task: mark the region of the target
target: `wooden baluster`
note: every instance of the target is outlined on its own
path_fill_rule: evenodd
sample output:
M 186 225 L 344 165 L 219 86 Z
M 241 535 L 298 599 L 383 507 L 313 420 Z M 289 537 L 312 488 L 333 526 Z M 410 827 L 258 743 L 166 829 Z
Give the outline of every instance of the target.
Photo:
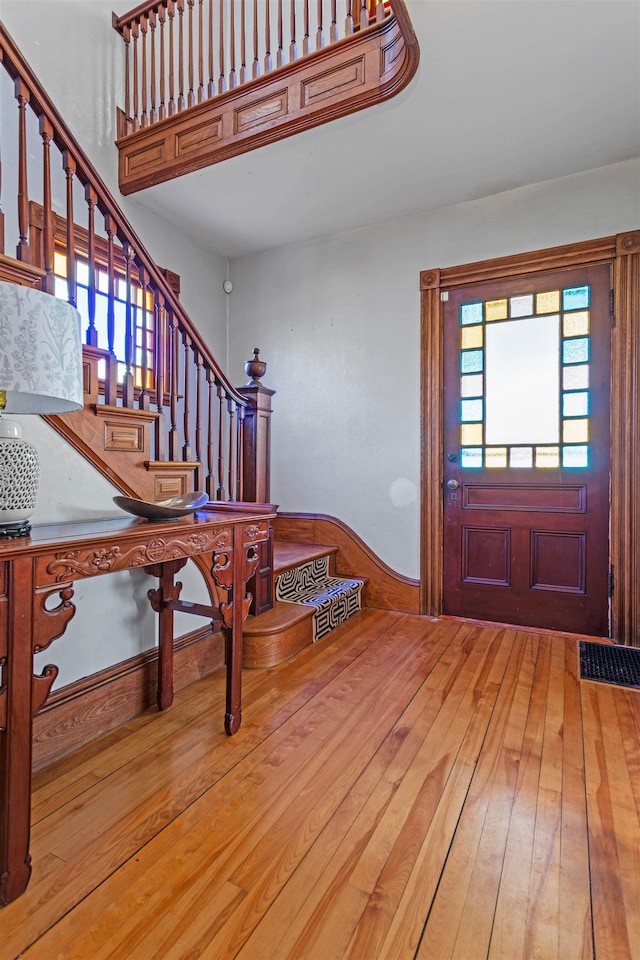
M 240 81 L 241 84 L 245 83 L 247 79 L 246 56 L 246 0 L 241 0 L 241 58 Z
M 377 23 L 381 24 L 384 20 L 386 16 L 386 12 L 384 2 L 384 0 L 378 0 L 376 8 L 375 18 Z
M 174 461 L 179 461 L 179 438 L 177 422 L 179 356 L 179 333 L 178 322 L 175 314 L 171 310 L 170 321 L 171 352 L 170 383 L 170 409 L 171 425 L 169 435 L 169 460 Z
M 131 270 L 134 252 L 130 244 L 126 240 L 123 244 L 123 254 L 125 261 L 125 283 L 126 291 L 125 314 L 125 370 L 122 385 L 122 400 L 123 406 L 130 409 L 134 408 L 135 390 L 133 365 L 134 349 L 135 351 L 132 294 Z
M 26 126 L 26 108 L 30 100 L 30 93 L 21 79 L 16 77 L 15 84 L 15 95 L 18 102 L 18 181 L 17 204 L 19 241 L 16 252 L 16 259 L 26 263 L 32 263 L 32 258 L 28 237 L 29 225 L 28 171 L 28 160 Z
M 133 127 L 131 113 L 131 69 L 130 64 L 132 53 L 130 46 L 130 40 L 131 34 L 130 25 L 123 26 L 122 34 L 125 46 L 125 92 L 124 96 L 125 102 L 125 120 L 127 133 L 132 131 Z
M 296 38 L 296 17 L 295 0 L 290 0 L 290 27 L 291 39 L 289 49 L 289 58 L 291 62 L 296 61 L 298 56 Z
M 221 93 L 225 92 L 227 88 L 225 60 L 224 29 L 224 5 L 223 0 L 218 0 L 219 6 L 219 62 L 220 72 L 218 84 L 218 92 Z
M 214 18 L 213 9 L 213 0 L 208 0 L 208 61 L 209 77 L 207 91 L 208 98 L 214 97 L 216 92 L 214 78 L 214 43 L 213 22 Z
M 198 90 L 198 102 L 202 102 L 205 97 L 204 74 L 204 48 L 203 43 L 204 39 L 203 32 L 203 0 L 199 0 L 198 15 L 199 28 L 198 33 L 198 73 L 199 77 Z
M 319 50 L 325 47 L 325 39 L 323 25 L 323 4 L 322 0 L 317 0 L 317 22 L 318 24 L 316 36 L 316 49 Z
M 178 99 L 177 103 L 178 111 L 182 111 L 185 107 L 184 86 L 184 0 L 177 0 L 178 4 L 179 23 L 178 40 L 179 49 L 178 54 Z
M 214 392 L 215 380 L 213 372 L 207 364 L 206 373 L 206 378 L 208 393 L 207 441 L 207 462 L 206 491 L 210 500 L 215 499 L 214 494 L 214 486 L 215 482 L 214 469 L 214 459 L 215 451 L 213 435 L 213 427 L 215 419 L 214 400 Z
M 107 363 L 105 373 L 105 404 L 115 406 L 117 402 L 117 362 L 115 356 L 115 310 L 116 280 L 114 264 L 114 238 L 116 234 L 117 226 L 115 219 L 109 214 L 105 214 L 105 231 L 107 235 L 107 272 L 108 276 L 107 285 L 107 347 L 112 357 Z
M 94 219 L 95 207 L 98 200 L 97 191 L 88 183 L 85 187 L 85 198 L 88 208 L 88 315 L 89 324 L 86 333 L 86 345 L 98 347 L 98 334 L 95 324 L 96 296 L 95 240 Z
M 150 42 L 150 107 L 149 122 L 152 124 L 156 122 L 158 118 L 156 106 L 156 43 L 155 39 L 156 23 L 156 10 L 151 10 L 149 14 Z
M 331 0 L 331 16 L 330 39 L 330 44 L 336 43 L 339 39 L 339 33 L 337 23 L 337 0 Z
M 190 402 L 191 404 L 190 381 L 192 341 L 190 335 L 186 332 L 183 333 L 184 353 L 184 375 L 183 408 L 184 440 L 182 454 L 183 461 L 192 461 L 191 436 L 191 426 L 190 421 L 191 415 Z
M 164 394 L 166 350 L 167 345 L 166 336 L 166 314 L 164 294 L 158 289 L 154 288 L 153 292 L 154 308 L 154 381 L 156 396 L 156 408 L 159 415 L 155 425 L 155 453 L 157 461 L 164 461 L 166 454 L 164 418 Z
M 284 55 L 283 40 L 283 0 L 278 0 L 278 38 L 277 67 L 283 66 L 285 61 Z
M 140 333 L 140 359 L 136 358 L 136 366 L 141 367 L 141 386 L 138 397 L 138 407 L 142 410 L 149 410 L 150 402 L 148 386 L 149 374 L 148 349 L 148 323 L 147 296 L 148 274 L 142 263 L 138 259 L 137 266 L 140 286 L 141 304 L 140 310 L 141 314 Z
M 235 68 L 235 0 L 230 0 L 230 63 L 229 84 L 229 88 L 232 89 L 236 87 L 237 83 Z
M 236 449 L 236 492 L 235 499 L 241 501 L 244 499 L 244 480 L 242 468 L 242 457 L 243 445 L 245 408 L 242 406 L 237 406 L 237 426 Z
M 188 80 L 189 84 L 188 97 L 188 107 L 194 106 L 196 99 L 194 85 L 194 51 L 193 28 L 193 14 L 194 0 L 187 0 L 188 4 Z
M 351 36 L 354 32 L 354 22 L 352 12 L 352 2 L 358 2 L 358 0 L 346 0 L 346 7 L 345 30 L 345 37 Z
M 369 26 L 369 13 L 367 0 L 362 0 L 361 4 L 360 15 L 360 29 L 364 29 Z
M 168 112 L 169 116 L 173 116 L 176 112 L 175 91 L 174 61 L 174 30 L 175 8 L 175 0 L 168 0 L 167 9 L 169 20 L 169 97 Z
M 141 115 L 141 128 L 148 126 L 149 120 L 147 110 L 147 89 L 148 83 L 147 60 L 147 45 L 148 23 L 148 17 L 142 15 L 140 19 L 141 43 L 141 75 L 140 79 L 141 85 L 141 102 L 142 106 Z
M 158 119 L 161 120 L 167 116 L 166 97 L 165 51 L 165 27 L 167 7 L 162 3 L 158 9 L 158 21 L 160 25 L 159 36 L 160 63 L 159 70 L 159 104 Z
M 254 0 L 253 7 L 253 47 L 254 57 L 252 67 L 252 78 L 260 77 L 260 65 L 258 57 L 258 0 Z M 269 5 L 267 1 L 267 10 Z
M 54 294 L 55 285 L 53 270 L 54 242 L 51 184 L 50 147 L 53 134 L 53 127 L 50 121 L 42 115 L 38 124 L 43 145 L 43 218 L 42 241 L 42 264 L 46 275 L 43 281 L 42 289 L 46 292 Z
M 271 29 L 270 4 L 268 1 L 265 6 L 265 45 L 266 45 L 264 61 L 264 70 L 265 74 L 270 73 L 273 69 L 271 53 Z
M 304 26 L 303 49 L 303 56 L 307 56 L 310 52 L 309 27 L 309 0 L 304 0 Z
M 137 131 L 140 127 L 139 112 L 139 92 L 138 69 L 138 44 L 139 26 L 137 20 L 132 26 L 133 47 L 132 48 L 133 72 L 133 131 Z
M 234 450 L 235 428 L 235 403 L 231 397 L 227 397 L 228 427 L 228 495 L 229 499 L 233 499 L 235 495 L 235 461 Z
M 67 149 L 63 153 L 63 166 L 66 177 L 66 249 L 68 302 L 73 306 L 77 307 L 76 254 L 75 249 L 75 230 L 73 206 L 73 182 L 76 171 L 76 161 Z
M 217 447 L 218 453 L 217 462 L 218 484 L 216 492 L 216 500 L 225 500 L 224 476 L 224 398 L 225 394 L 222 386 L 219 382 L 217 385 L 218 409 L 218 430 Z
M 1 149 L 1 144 L 0 146 L 0 254 L 4 254 L 5 248 L 4 214 L 2 210 L 2 204 L 1 200 L 2 196 L 2 189 L 1 184 L 2 172 Z
M 198 350 L 195 351 L 196 374 L 196 383 L 195 387 L 196 395 L 195 426 L 195 458 L 198 464 L 194 477 L 194 489 L 199 490 L 203 489 L 202 448 L 202 406 L 201 402 L 203 358 L 202 353 Z

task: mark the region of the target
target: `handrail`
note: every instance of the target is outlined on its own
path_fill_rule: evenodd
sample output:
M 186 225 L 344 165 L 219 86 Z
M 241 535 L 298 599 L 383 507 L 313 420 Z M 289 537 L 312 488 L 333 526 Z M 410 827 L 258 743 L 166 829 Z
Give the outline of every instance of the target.
M 208 469 L 206 485 L 212 499 L 242 499 L 242 479 L 240 467 L 245 398 L 231 385 L 178 299 L 163 270 L 156 265 L 0 21 L 0 62 L 13 82 L 17 109 L 15 142 L 4 142 L 0 153 L 4 187 L 13 172 L 18 187 L 15 211 L 0 203 L 0 255 L 5 251 L 5 229 L 16 228 L 16 260 L 31 268 L 32 281 L 48 292 L 62 294 L 83 312 L 87 323 L 86 344 L 105 350 L 104 395 L 105 403 L 158 412 L 152 460 L 202 460 Z M 78 225 L 74 205 L 80 196 L 86 207 L 86 226 Z M 63 216 L 53 209 L 52 197 L 65 197 Z M 34 162 L 39 134 L 42 160 Z M 59 164 L 52 162 L 53 147 L 58 150 Z M 104 229 L 99 228 L 97 213 L 104 217 Z M 27 110 L 37 119 L 38 134 Z M 37 181 L 39 196 L 29 190 Z M 16 157 L 10 155 L 9 148 L 16 146 Z
M 120 17 L 113 14 L 112 23 L 125 42 L 125 104 L 119 131 L 119 138 L 135 132 L 182 111 L 309 56 L 375 24 L 379 25 L 392 14 L 391 0 L 339 0 L 343 8 L 339 15 L 337 0 L 276 0 L 210 0 L 147 0 Z

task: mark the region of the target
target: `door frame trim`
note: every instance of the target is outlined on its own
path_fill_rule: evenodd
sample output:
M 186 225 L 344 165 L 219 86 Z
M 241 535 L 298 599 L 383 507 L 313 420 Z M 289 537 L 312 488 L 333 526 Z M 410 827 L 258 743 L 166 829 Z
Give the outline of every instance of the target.
M 611 345 L 611 407 L 610 566 L 615 574 L 615 584 L 611 602 L 611 635 L 619 643 L 640 644 L 640 230 L 608 237 L 447 268 L 426 270 L 420 273 L 421 308 L 420 393 L 421 457 L 420 580 L 420 610 L 424 615 L 438 616 L 442 615 L 443 569 L 443 310 L 441 294 L 450 289 L 473 284 L 606 262 L 611 263 L 614 298 Z

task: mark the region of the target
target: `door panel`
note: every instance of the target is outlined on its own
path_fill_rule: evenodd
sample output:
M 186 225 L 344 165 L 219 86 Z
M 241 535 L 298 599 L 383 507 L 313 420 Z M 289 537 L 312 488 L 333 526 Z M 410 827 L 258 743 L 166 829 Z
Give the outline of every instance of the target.
M 610 267 L 607 263 L 550 274 L 530 276 L 450 291 L 444 305 L 444 610 L 446 614 L 602 636 L 608 634 L 610 347 Z

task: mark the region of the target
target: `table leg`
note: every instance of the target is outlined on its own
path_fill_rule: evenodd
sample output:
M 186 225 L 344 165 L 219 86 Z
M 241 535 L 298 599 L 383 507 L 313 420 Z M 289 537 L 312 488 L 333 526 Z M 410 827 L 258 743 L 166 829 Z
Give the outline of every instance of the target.
M 17 898 L 26 888 L 31 874 L 30 841 L 32 734 L 32 642 L 34 587 L 32 558 L 17 558 L 8 564 L 8 605 L 6 659 L 2 667 L 3 686 L 0 716 L 0 902 L 6 904 Z
M 159 625 L 158 673 L 157 690 L 157 705 L 160 710 L 168 709 L 172 703 L 174 694 L 173 677 L 174 612 L 170 602 L 178 600 L 182 587 L 180 582 L 174 584 L 174 575 L 188 562 L 186 557 L 146 567 L 146 571 L 160 579 L 159 588 L 147 591 L 153 609 L 159 614 Z

